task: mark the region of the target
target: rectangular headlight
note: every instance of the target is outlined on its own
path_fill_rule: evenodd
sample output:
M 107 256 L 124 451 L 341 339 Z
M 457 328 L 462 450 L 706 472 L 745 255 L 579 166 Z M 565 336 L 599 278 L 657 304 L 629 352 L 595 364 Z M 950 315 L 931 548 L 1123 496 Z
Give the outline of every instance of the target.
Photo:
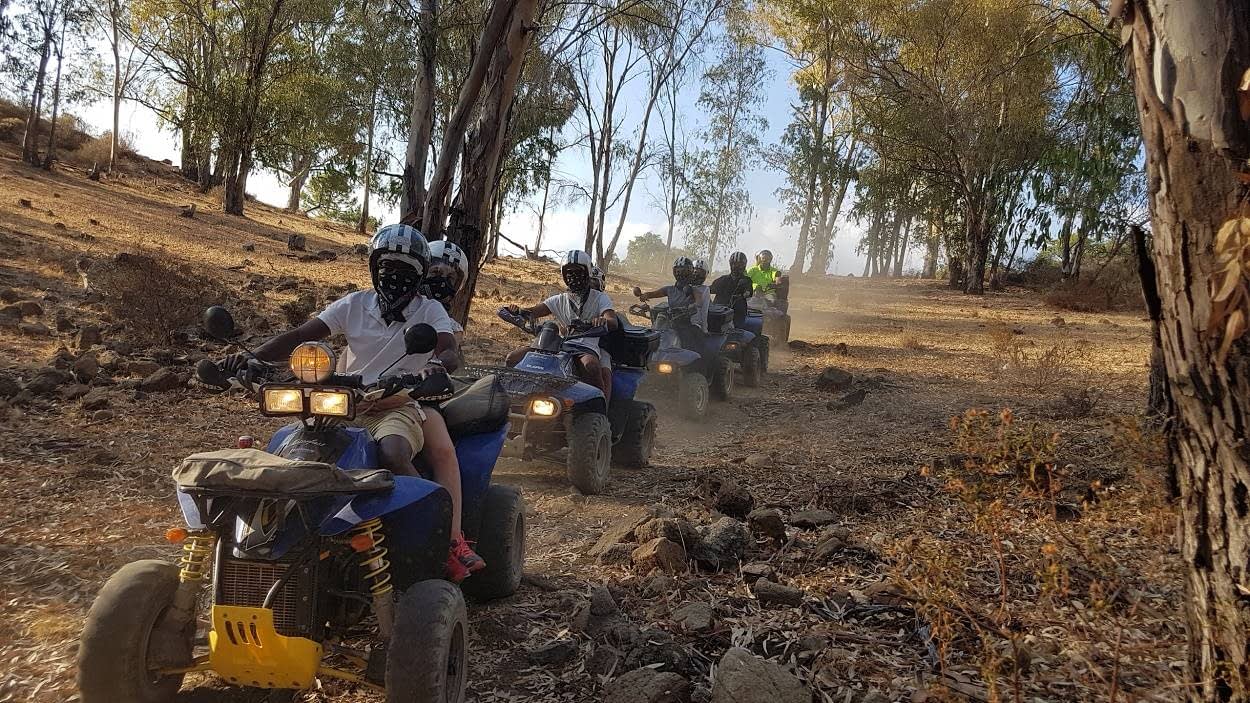
M 674 368 L 672 364 L 668 362 L 660 362 L 657 366 L 657 371 L 662 374 L 670 374 L 674 372 Z
M 351 413 L 351 397 L 349 393 L 337 391 L 312 391 L 309 396 L 309 405 L 311 414 L 320 416 L 349 417 Z
M 554 417 L 559 411 L 560 407 L 558 401 L 553 398 L 536 398 L 531 401 L 530 408 L 530 413 L 535 416 L 544 417 Z
M 270 414 L 301 414 L 304 409 L 303 394 L 300 389 L 288 388 L 265 388 L 263 392 L 262 407 L 263 411 Z

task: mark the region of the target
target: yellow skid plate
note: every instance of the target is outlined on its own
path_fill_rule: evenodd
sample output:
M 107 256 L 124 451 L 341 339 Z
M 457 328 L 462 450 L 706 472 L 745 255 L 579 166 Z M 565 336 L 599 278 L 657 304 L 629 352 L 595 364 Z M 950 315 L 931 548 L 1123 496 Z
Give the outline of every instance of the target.
M 212 606 L 213 628 L 209 635 L 211 668 L 221 677 L 234 684 L 265 688 L 307 689 L 313 684 L 322 655 L 322 645 L 310 639 L 284 636 L 276 632 L 273 619 L 273 611 L 269 609 L 231 606 Z

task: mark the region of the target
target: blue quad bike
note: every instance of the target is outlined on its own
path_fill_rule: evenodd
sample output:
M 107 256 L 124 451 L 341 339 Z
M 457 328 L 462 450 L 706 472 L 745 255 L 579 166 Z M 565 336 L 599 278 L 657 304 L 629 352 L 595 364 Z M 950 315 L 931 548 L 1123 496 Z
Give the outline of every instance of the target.
M 510 450 L 525 459 L 544 458 L 559 461 L 563 449 L 568 479 L 583 495 L 599 494 L 605 489 L 612 464 L 628 468 L 640 468 L 648 465 L 656 437 L 657 415 L 654 405 L 633 399 L 647 368 L 648 357 L 659 345 L 659 336 L 650 330 L 624 327 L 610 333 L 604 326 L 582 325 L 563 333 L 557 323 L 550 320 L 539 324 L 523 314 L 514 314 L 504 307 L 497 312 L 500 318 L 534 337 L 529 350 L 515 367 L 467 367 L 466 377 L 494 376 L 500 380 L 510 399 Z M 578 379 L 575 367 L 576 351 L 570 347 L 577 339 L 597 338 L 613 359 L 611 403 L 607 403 L 601 390 Z
M 713 331 L 720 331 L 726 334 L 726 341 L 722 349 L 722 356 L 731 362 L 740 370 L 743 384 L 747 387 L 759 387 L 767 370 L 770 338 L 763 332 L 765 317 L 761 311 L 749 308 L 746 316 L 741 326 L 735 326 L 732 308 L 721 305 L 711 305 L 708 314 L 708 330 Z
M 766 291 L 756 291 L 748 303 L 752 315 L 760 315 L 762 323 L 761 331 L 767 335 L 773 344 L 784 345 L 789 341 L 791 318 L 788 312 L 788 301 L 790 281 L 788 275 L 780 275 L 775 284 Z
M 671 309 L 666 302 L 660 302 L 655 305 L 635 304 L 630 307 L 630 314 L 650 317 L 653 330 L 661 333 L 659 348 L 652 356 L 657 376 L 648 386 L 664 396 L 676 398 L 682 415 L 688 419 L 699 420 L 706 416 L 710 399 L 728 400 L 733 393 L 736 363 L 722 354 L 729 337 L 723 329 L 705 333 L 693 324 L 694 306 L 683 306 Z
M 273 436 L 266 451 L 250 448 L 246 437 L 237 449 L 191 455 L 174 472 L 178 499 L 187 527 L 168 530 L 166 538 L 183 546 L 180 561 L 142 560 L 124 566 L 103 585 L 88 614 L 79 649 L 79 685 L 84 703 L 154 703 L 172 698 L 188 672 L 211 672 L 235 685 L 265 689 L 309 689 L 319 679 L 339 679 L 385 693 L 387 703 L 459 703 L 465 700 L 468 626 L 462 589 L 443 579 L 449 545 L 451 501 L 446 489 L 425 478 L 394 475 L 377 467 L 377 447 L 364 429 L 346 426 L 359 402 L 401 395 L 428 402 L 449 397 L 451 384 L 446 375 L 390 377 L 365 385 L 358 376 L 334 375 L 334 353 L 327 344 L 301 344 L 290 357 L 294 382 L 277 382 L 275 367 L 254 360 L 232 377 L 210 360 L 201 361 L 196 374 L 204 384 L 243 390 L 258 398 L 262 414 L 297 419 Z M 444 403 L 441 409 L 455 441 L 462 474 L 463 528 L 488 566 L 464 582 L 463 592 L 482 600 L 510 595 L 520 586 L 525 546 L 524 504 L 517 489 L 491 483 L 492 471 L 508 430 L 507 399 L 496 379 L 484 378 Z M 428 325 L 415 325 L 403 335 L 408 355 L 433 350 L 437 335 Z M 204 328 L 222 341 L 234 337 L 234 322 L 219 306 L 205 314 Z

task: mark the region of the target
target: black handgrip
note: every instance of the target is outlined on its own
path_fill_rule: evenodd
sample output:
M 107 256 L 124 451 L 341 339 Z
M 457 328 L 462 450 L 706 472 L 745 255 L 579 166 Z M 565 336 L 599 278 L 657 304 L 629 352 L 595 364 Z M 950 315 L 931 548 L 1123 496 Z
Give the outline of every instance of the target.
M 230 387 L 229 380 L 217 363 L 209 359 L 202 359 L 197 363 L 196 370 L 196 375 L 198 380 L 206 385 L 212 386 L 225 389 Z

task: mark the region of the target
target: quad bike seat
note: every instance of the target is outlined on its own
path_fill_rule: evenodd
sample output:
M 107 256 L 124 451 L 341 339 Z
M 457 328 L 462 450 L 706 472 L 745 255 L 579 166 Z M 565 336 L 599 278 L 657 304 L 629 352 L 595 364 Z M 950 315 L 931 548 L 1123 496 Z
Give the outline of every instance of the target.
M 181 491 L 195 495 L 226 495 L 271 496 L 295 499 L 390 490 L 394 485 L 394 478 L 390 471 L 382 469 L 341 469 L 328 463 L 288 459 L 254 448 L 221 450 L 194 454 L 186 458 L 174 469 L 172 476 Z
M 442 404 L 440 408 L 448 428 L 449 433 L 453 438 L 457 437 L 496 431 L 507 422 L 510 402 L 506 389 L 496 374 L 487 374 L 459 390 L 454 397 Z

